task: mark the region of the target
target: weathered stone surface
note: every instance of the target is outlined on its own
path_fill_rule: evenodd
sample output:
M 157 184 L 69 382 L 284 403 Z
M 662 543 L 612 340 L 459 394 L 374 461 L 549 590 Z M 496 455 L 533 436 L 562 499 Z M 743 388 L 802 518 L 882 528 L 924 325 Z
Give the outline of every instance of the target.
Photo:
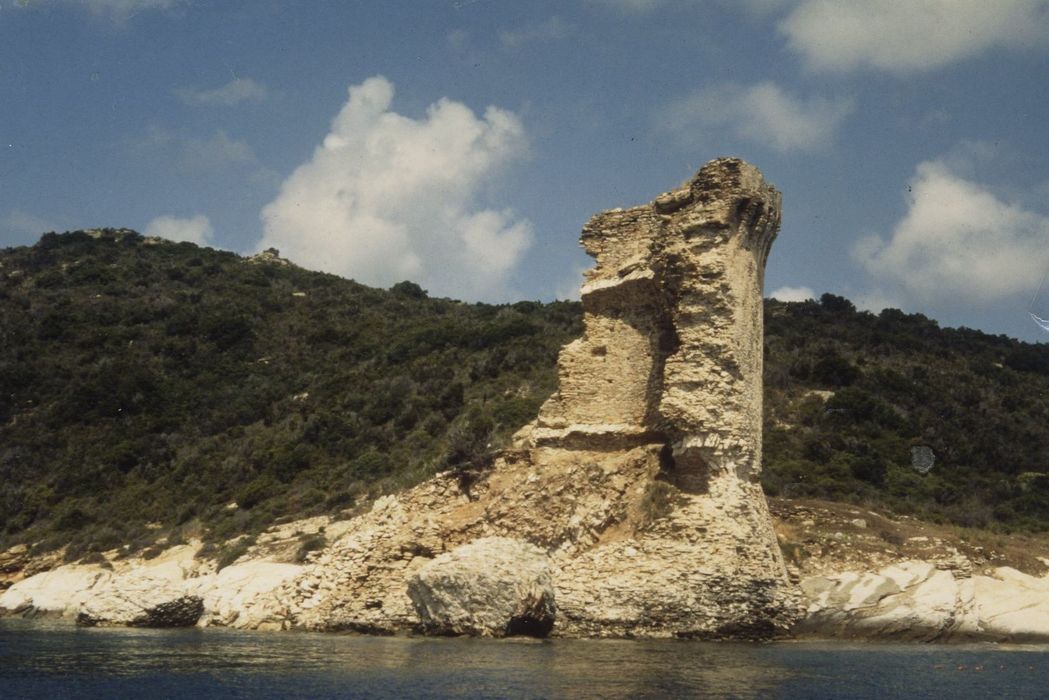
M 795 630 L 798 634 L 817 637 L 874 638 L 922 641 L 984 640 L 1020 642 L 1049 641 L 1049 577 L 1034 577 L 1006 567 L 999 568 L 990 575 L 961 575 L 950 570 L 938 569 L 932 562 L 908 561 L 884 567 L 876 572 L 852 572 L 806 578 L 801 585 L 808 603 L 808 614 Z
M 303 567 L 295 564 L 255 560 L 227 566 L 216 574 L 202 576 L 187 582 L 186 592 L 202 597 L 205 611 L 198 624 L 252 629 L 265 628 L 279 629 L 284 627 L 285 614 L 272 598 L 272 592 L 302 572 Z
M 583 442 L 612 447 L 624 442 L 665 444 L 671 449 L 675 479 L 688 491 L 706 491 L 708 480 L 730 470 L 742 479 L 751 479 L 760 470 L 763 326 L 762 290 L 765 262 L 779 226 L 780 196 L 753 166 L 736 159 L 720 159 L 707 164 L 690 182 L 647 205 L 597 214 L 583 229 L 582 243 L 598 265 L 588 272 L 582 289 L 585 329 L 583 337 L 567 346 L 559 358 L 560 388 L 542 410 L 531 441 L 571 447 Z
M 74 617 L 79 624 L 89 626 L 111 625 L 150 626 L 222 625 L 252 629 L 279 629 L 284 627 L 287 615 L 272 595 L 273 590 L 302 571 L 303 566 L 262 560 L 256 560 L 230 566 L 215 574 L 213 563 L 194 559 L 200 543 L 173 547 L 152 560 L 132 559 L 118 562 L 114 571 L 95 566 L 65 565 L 17 582 L 0 597 L 0 613 L 27 615 L 53 614 Z
M 76 617 L 76 625 L 90 627 L 104 625 L 124 625 L 132 627 L 163 628 L 192 627 L 196 625 L 204 612 L 203 600 L 197 596 L 181 596 L 176 598 L 145 607 L 139 607 L 140 603 L 135 603 L 119 598 L 106 607 L 103 600 L 95 599 L 92 606 L 82 606 Z M 158 595 L 153 599 L 165 597 Z
M 756 479 L 760 469 L 762 397 L 762 293 L 764 266 L 779 225 L 780 196 L 753 167 L 734 158 L 710 162 L 690 182 L 644 206 L 598 214 L 583 228 L 583 247 L 598 261 L 582 288 L 585 335 L 561 351 L 559 391 L 544 405 L 533 432 L 522 437 L 533 445 L 562 450 L 567 456 L 580 448 L 614 450 L 634 445 L 654 453 L 647 476 L 671 483 L 678 489 L 669 508 L 635 533 L 631 541 L 599 546 L 566 564 L 557 584 L 567 632 L 619 635 L 762 636 L 783 632 L 797 615 L 796 599 L 787 579 L 765 500 Z
M 28 547 L 24 545 L 16 545 L 3 552 L 0 552 L 0 574 L 10 574 L 18 572 L 22 570 L 28 562 Z
M 178 602 L 186 598 L 183 581 L 154 575 L 148 570 L 141 569 L 123 576 L 114 576 L 86 592 L 78 607 L 77 623 L 86 626 L 109 625 L 144 626 L 162 626 L 154 623 L 178 615 L 181 606 Z M 190 626 L 196 623 L 203 611 L 202 605 Z M 199 602 L 201 598 L 193 596 Z
M 0 610 L 5 611 L 9 614 L 32 615 L 41 614 L 74 615 L 80 602 L 93 587 L 109 580 L 111 573 L 96 566 L 67 565 L 34 575 L 15 583 L 0 596 Z
M 545 552 L 524 542 L 503 537 L 480 538 L 440 556 L 425 565 L 409 580 L 407 590 L 420 621 L 420 630 L 430 634 L 469 634 L 500 637 L 518 635 L 545 637 L 552 629 L 556 613 L 550 561 Z

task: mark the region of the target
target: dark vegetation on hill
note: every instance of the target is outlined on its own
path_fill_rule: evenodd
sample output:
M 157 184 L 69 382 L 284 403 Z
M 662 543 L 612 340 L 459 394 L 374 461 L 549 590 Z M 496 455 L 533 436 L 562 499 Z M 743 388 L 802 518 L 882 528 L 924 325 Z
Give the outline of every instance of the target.
M 428 298 L 417 285 L 405 282 L 386 291 L 276 262 L 249 262 L 236 255 L 181 243 L 149 241 L 132 232 L 106 232 L 99 239 L 85 232 L 44 236 L 36 246 L 0 251 L 0 524 L 4 540 L 43 540 L 40 549 L 72 542 L 74 554 L 131 543 L 141 546 L 176 526 L 175 538 L 200 532 L 214 541 L 257 530 L 277 519 L 350 509 L 358 499 L 404 488 L 440 470 L 471 460 L 530 420 L 557 384 L 553 369 L 559 347 L 581 331 L 578 304 L 522 302 L 504 307 Z
M 582 331 L 578 303 L 486 305 L 431 298 L 409 281 L 385 291 L 274 261 L 250 261 L 233 254 L 144 238 L 130 231 L 46 234 L 37 245 L 0 251 L 0 546 L 26 540 L 42 551 L 68 544 L 67 558 L 129 544 L 129 551 L 198 534 L 217 543 L 239 533 L 252 534 L 276 520 L 343 511 L 448 468 L 473 469 L 529 419 L 556 386 L 555 361 L 559 348 Z M 926 317 L 887 310 L 878 315 L 858 312 L 843 298 L 825 295 L 820 302 L 767 303 L 765 486 L 770 494 L 847 500 L 945 522 L 1010 529 L 1047 529 L 1049 516 L 1049 348 L 973 331 L 941 329 Z M 931 447 L 937 464 L 925 475 L 911 467 L 911 447 Z
M 1049 530 L 1049 347 L 967 329 L 944 329 L 925 316 L 887 308 L 877 315 L 857 311 L 847 299 L 825 294 L 819 302 L 790 303 L 766 302 L 765 433 L 765 489 L 768 494 L 845 500 L 969 527 L 1033 530 Z M 914 447 L 932 449 L 935 465 L 925 474 L 912 467 Z

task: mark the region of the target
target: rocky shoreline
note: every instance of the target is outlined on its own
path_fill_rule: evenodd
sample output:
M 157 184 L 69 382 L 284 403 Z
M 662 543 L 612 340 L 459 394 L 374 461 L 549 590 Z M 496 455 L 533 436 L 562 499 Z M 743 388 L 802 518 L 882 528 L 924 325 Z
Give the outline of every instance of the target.
M 290 561 L 299 535 L 322 528 L 345 537 L 353 531 L 355 521 L 312 519 L 273 528 L 238 561 L 216 572 L 214 561 L 195 557 L 199 542 L 171 547 L 153 559 L 114 559 L 105 565 L 57 564 L 54 559 L 29 557 L 21 546 L 0 554 L 0 616 L 59 617 L 79 625 L 227 627 L 254 630 L 306 629 L 384 634 L 421 633 L 565 637 L 606 635 L 580 634 L 558 627 L 558 574 L 549 568 L 543 551 L 504 537 L 478 541 L 444 555 L 454 566 L 419 567 L 418 576 L 400 590 L 409 609 L 416 600 L 429 611 L 429 626 L 418 621 L 401 626 L 299 624 L 311 618 L 309 601 L 334 588 L 339 575 L 330 551 L 315 552 L 303 564 Z M 802 617 L 779 638 L 875 640 L 948 643 L 982 641 L 1018 643 L 1049 643 L 1049 549 L 1018 536 L 994 536 L 1008 548 L 1023 548 L 1031 557 L 1004 566 L 999 553 L 917 521 L 892 519 L 843 504 L 773 502 L 776 528 L 801 595 Z M 453 601 L 485 596 L 502 577 L 525 584 L 508 596 L 486 598 L 486 605 L 464 609 Z M 299 591 L 295 609 L 285 608 L 288 591 Z M 392 507 L 388 498 L 373 507 L 384 512 Z M 799 543 L 812 551 L 798 559 Z

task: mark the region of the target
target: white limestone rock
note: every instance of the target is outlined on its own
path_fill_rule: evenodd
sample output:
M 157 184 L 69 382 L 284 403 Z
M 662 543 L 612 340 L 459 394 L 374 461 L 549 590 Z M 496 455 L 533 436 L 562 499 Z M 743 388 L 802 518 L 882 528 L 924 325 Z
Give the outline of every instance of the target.
M 112 573 L 97 566 L 65 565 L 27 578 L 14 584 L 0 596 L 0 610 L 10 614 L 30 615 L 41 614 L 65 615 L 75 613 L 81 600 L 86 597 L 93 588 L 107 583 L 112 577 Z
M 546 636 L 554 626 L 555 606 L 550 561 L 542 550 L 526 543 L 504 537 L 491 537 L 477 540 L 438 557 L 422 567 L 408 583 L 408 593 L 421 622 L 421 630 L 431 634 L 468 634 L 497 637 L 519 635 Z
M 194 626 L 204 611 L 202 600 L 199 596 L 187 596 L 183 582 L 154 576 L 139 570 L 119 577 L 111 577 L 105 584 L 94 587 L 79 605 L 76 616 L 77 624 L 83 626 L 111 625 L 116 626 L 169 627 Z
M 189 583 L 187 590 L 202 598 L 205 612 L 200 621 L 203 626 L 217 625 L 249 629 L 283 628 L 287 613 L 273 595 L 276 590 L 303 571 L 304 567 L 300 565 L 267 561 L 248 561 L 243 563 L 231 565 L 214 574 Z
M 798 633 L 807 636 L 930 641 L 975 640 L 1020 642 L 1049 641 L 1049 577 L 1038 578 L 1007 568 L 999 568 L 990 575 L 969 575 L 967 571 L 940 570 L 931 562 L 907 561 L 882 568 L 876 572 L 845 572 L 831 576 L 810 577 L 800 582 L 808 606 L 807 617 L 795 628 Z

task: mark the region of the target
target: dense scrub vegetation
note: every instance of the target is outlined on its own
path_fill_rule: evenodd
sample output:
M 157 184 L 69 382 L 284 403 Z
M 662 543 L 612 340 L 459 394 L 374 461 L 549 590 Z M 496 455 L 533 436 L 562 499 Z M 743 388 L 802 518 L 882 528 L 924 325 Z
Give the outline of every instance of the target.
M 767 493 L 785 496 L 814 496 L 866 504 L 935 521 L 974 527 L 1038 530 L 1049 529 L 1049 346 L 1023 343 L 1005 336 L 993 336 L 969 329 L 943 329 L 925 316 L 887 308 L 878 315 L 857 311 L 847 299 L 827 294 L 818 302 L 766 302 L 765 463 L 763 482 Z M 927 473 L 915 468 L 913 448 L 930 449 L 936 462 Z
M 45 235 L 37 245 L 0 251 L 0 546 L 26 540 L 42 550 L 70 543 L 69 558 L 129 543 L 134 551 L 165 535 L 169 541 L 197 533 L 212 541 L 259 530 L 276 519 L 342 511 L 453 466 L 469 471 L 533 416 L 556 384 L 557 349 L 581 331 L 578 303 L 486 305 L 432 298 L 410 281 L 382 291 L 275 261 L 249 261 L 230 253 L 143 238 L 133 232 L 111 231 Z M 767 303 L 765 487 L 772 494 L 849 500 L 964 525 L 1043 530 L 1049 523 L 1049 350 L 969 330 L 941 329 L 926 317 L 887 310 L 877 316 L 857 311 L 844 299 L 826 294 L 820 302 Z M 911 468 L 911 448 L 931 447 L 937 463 L 926 475 Z
M 420 287 L 407 281 L 385 291 L 277 262 L 251 262 L 230 253 L 143 238 L 132 232 L 47 234 L 36 246 L 0 251 L 0 541 L 39 540 L 41 549 L 73 542 L 72 555 L 131 542 L 139 548 L 173 527 L 172 538 L 199 532 L 214 540 L 259 529 L 277 518 L 350 509 L 358 500 L 401 488 L 498 446 L 511 432 L 532 419 L 557 382 L 552 370 L 560 346 L 581 332 L 578 304 L 523 302 L 502 307 L 429 298 Z

